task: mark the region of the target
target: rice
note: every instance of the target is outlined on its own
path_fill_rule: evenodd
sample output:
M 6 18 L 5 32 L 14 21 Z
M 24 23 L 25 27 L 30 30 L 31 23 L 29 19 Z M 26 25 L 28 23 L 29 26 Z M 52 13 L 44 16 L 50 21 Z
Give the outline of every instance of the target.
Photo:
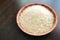
M 25 32 L 35 34 L 42 33 L 46 32 L 51 29 L 53 24 L 54 20 L 53 14 L 46 8 L 43 6 L 39 5 L 35 5 L 33 6 L 27 7 L 22 13 L 20 17 L 20 21 L 21 25 L 25 31 Z

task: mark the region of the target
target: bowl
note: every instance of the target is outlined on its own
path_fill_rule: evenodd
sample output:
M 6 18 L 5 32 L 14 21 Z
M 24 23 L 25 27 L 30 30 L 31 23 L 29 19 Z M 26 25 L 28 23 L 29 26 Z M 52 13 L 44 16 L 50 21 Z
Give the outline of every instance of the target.
M 41 3 L 33 3 L 29 4 L 21 8 L 18 12 L 16 17 L 16 21 L 19 28 L 25 33 L 29 35 L 36 36 L 42 36 L 47 34 L 53 31 L 55 28 L 57 24 L 57 16 L 55 11 L 49 6 L 45 4 Z M 27 28 L 23 28 L 21 21 L 20 23 L 20 18 L 22 14 L 23 11 L 27 8 L 31 6 L 35 6 L 33 5 L 39 5 L 44 7 L 48 9 L 52 14 L 54 18 L 53 25 L 52 23 L 52 28 L 45 32 L 36 34 L 31 33 L 31 31 L 29 34 L 28 30 L 26 31 L 25 29 Z M 32 11 L 33 11 L 33 10 L 32 9 Z M 29 27 L 29 26 L 28 25 L 28 27 Z M 35 32 L 35 31 L 34 30 L 34 32 Z

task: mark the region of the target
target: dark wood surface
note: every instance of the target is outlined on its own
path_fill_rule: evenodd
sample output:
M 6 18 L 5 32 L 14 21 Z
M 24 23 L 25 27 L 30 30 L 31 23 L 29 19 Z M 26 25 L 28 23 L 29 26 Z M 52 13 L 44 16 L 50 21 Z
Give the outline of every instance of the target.
M 23 6 L 29 3 L 33 3 L 38 2 L 39 4 L 39 1 L 33 1 L 35 0 L 31 1 L 25 0 L 26 1 L 22 0 L 0 0 L 0 40 L 60 40 L 60 15 L 59 11 L 60 9 L 58 5 L 58 9 L 56 6 L 52 6 L 55 4 L 51 5 L 49 3 L 45 3 L 51 6 L 53 9 L 54 7 L 54 9 L 57 13 L 58 19 L 58 23 L 56 28 L 50 33 L 46 35 L 37 37 L 31 36 L 24 33 L 18 28 L 16 21 L 16 15 L 19 9 Z

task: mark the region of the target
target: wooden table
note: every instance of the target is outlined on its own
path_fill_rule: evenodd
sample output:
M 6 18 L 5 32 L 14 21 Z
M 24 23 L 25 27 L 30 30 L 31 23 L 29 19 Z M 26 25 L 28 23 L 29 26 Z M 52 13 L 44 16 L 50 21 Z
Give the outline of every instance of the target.
M 24 32 L 23 32 L 18 27 L 16 22 L 16 15 L 18 11 L 23 6 L 29 3 L 35 3 L 35 2 L 38 2 L 38 3 L 41 2 L 41 1 L 38 0 L 36 1 L 33 0 L 32 1 L 30 0 L 29 2 L 28 0 L 0 0 L 0 40 L 60 40 L 60 23 L 59 22 L 60 22 L 60 18 L 59 17 L 60 17 L 59 13 L 60 14 L 58 10 L 59 10 L 59 8 L 57 8 L 55 6 L 53 6 L 54 4 L 53 5 L 50 5 L 50 4 L 46 3 L 47 4 L 50 5 L 52 8 L 54 8 L 55 11 L 57 12 L 57 15 L 58 15 L 58 24 L 57 24 L 57 27 L 54 29 L 55 30 L 48 34 L 43 36 L 35 37 L 34 36 L 30 36 L 30 35 L 25 34 Z M 45 0 L 46 1 L 46 0 Z M 55 8 L 54 8 L 55 7 Z M 55 8 L 56 8 L 56 9 Z

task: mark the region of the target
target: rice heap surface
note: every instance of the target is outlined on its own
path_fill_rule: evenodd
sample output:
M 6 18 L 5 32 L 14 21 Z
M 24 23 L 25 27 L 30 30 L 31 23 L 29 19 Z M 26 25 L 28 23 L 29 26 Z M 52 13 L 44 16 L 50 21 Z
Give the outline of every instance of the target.
M 23 11 L 20 16 L 20 21 L 21 25 L 25 32 L 32 34 L 38 34 L 43 33 L 49 31 L 52 27 L 54 21 L 54 17 L 52 13 L 53 12 L 51 12 L 46 8 L 44 6 L 38 5 L 32 5 L 34 6 L 30 6 L 23 10 Z

